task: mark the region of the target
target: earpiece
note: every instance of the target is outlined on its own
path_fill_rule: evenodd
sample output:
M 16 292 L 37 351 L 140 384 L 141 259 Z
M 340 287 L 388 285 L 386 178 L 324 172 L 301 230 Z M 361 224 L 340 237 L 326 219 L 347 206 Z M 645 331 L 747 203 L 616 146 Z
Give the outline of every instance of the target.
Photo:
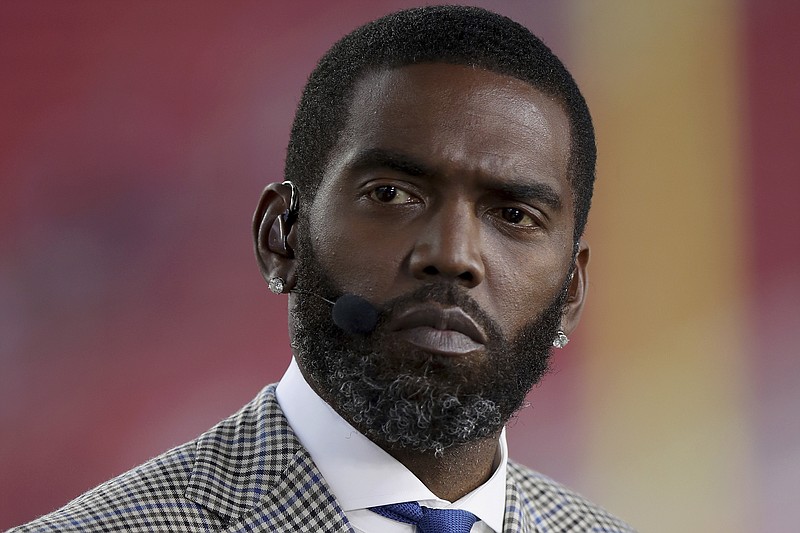
M 285 180 L 282 184 L 288 186 L 291 192 L 290 196 L 289 209 L 282 216 L 286 216 L 286 222 L 290 227 L 296 219 L 299 205 L 299 194 L 297 189 L 293 183 L 289 180 Z
M 276 218 L 269 231 L 268 242 L 269 249 L 276 252 L 281 252 L 293 258 L 293 252 L 288 243 L 288 236 L 294 222 L 296 221 L 299 202 L 299 196 L 297 189 L 291 181 L 287 180 L 281 183 L 287 186 L 291 189 L 289 207 L 286 211 Z

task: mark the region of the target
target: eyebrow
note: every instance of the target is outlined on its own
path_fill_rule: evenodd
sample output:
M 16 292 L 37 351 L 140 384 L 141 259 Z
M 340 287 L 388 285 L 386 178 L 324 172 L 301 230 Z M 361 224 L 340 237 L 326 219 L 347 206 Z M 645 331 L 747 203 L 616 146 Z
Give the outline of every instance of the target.
M 505 183 L 494 183 L 492 189 L 504 196 L 513 199 L 521 201 L 540 201 L 554 210 L 560 211 L 562 208 L 562 203 L 561 198 L 554 188 L 548 184 L 540 182 L 524 183 L 519 182 L 513 183 Z
M 378 148 L 371 148 L 360 152 L 354 157 L 349 166 L 355 170 L 360 170 L 372 168 L 386 168 L 412 176 L 431 176 L 436 173 L 432 167 L 414 158 L 399 152 Z M 520 179 L 519 181 L 503 182 L 492 180 L 489 187 L 495 193 L 507 198 L 525 202 L 540 201 L 552 209 L 561 211 L 563 204 L 560 196 L 554 188 L 548 184 L 541 182 L 524 182 Z
M 434 173 L 431 167 L 402 153 L 392 151 L 378 148 L 372 148 L 358 153 L 350 163 L 351 168 L 355 169 L 376 168 L 386 168 L 413 176 L 429 176 Z

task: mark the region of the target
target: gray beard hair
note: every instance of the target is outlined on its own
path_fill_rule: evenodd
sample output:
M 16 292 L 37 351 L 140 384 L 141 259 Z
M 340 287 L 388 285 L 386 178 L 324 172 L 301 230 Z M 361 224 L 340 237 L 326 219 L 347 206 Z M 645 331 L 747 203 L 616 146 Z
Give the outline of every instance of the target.
M 344 418 L 374 441 L 392 448 L 412 449 L 423 452 L 431 451 L 438 455 L 451 446 L 489 437 L 502 428 L 505 420 L 499 404 L 478 394 L 458 395 L 440 389 L 431 384 L 425 375 L 401 375 L 390 381 L 381 381 L 366 378 L 361 370 L 375 361 L 366 355 L 354 360 L 355 365 L 339 365 L 334 379 L 325 380 L 328 386 L 336 387 L 338 391 L 332 398 Z
M 330 305 L 310 294 L 294 293 L 295 304 L 291 312 L 295 330 L 293 341 L 299 363 L 312 388 L 347 421 L 384 449 L 401 448 L 441 455 L 446 448 L 495 436 L 513 414 L 523 405 L 527 392 L 548 372 L 550 351 L 561 319 L 569 281 L 568 275 L 563 287 L 540 316 L 526 324 L 518 335 L 509 340 L 464 289 L 451 283 L 426 285 L 410 294 L 395 299 L 383 306 L 376 330 L 367 336 L 349 335 L 333 324 Z M 485 329 L 489 340 L 484 357 L 467 361 L 433 354 L 388 342 L 384 326 L 388 317 L 409 303 L 426 301 L 461 307 Z M 307 246 L 298 270 L 299 288 L 330 298 L 341 294 L 311 255 Z

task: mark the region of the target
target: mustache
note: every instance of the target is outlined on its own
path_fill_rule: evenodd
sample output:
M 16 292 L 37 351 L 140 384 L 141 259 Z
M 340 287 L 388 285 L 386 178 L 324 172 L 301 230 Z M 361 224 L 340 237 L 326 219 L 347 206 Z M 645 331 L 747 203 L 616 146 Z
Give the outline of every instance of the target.
M 379 313 L 378 329 L 382 328 L 392 317 L 397 315 L 409 307 L 420 304 L 433 303 L 443 306 L 460 308 L 488 333 L 491 338 L 504 340 L 499 326 L 477 302 L 469 295 L 465 289 L 450 282 L 428 283 L 410 292 L 391 299 L 378 307 Z

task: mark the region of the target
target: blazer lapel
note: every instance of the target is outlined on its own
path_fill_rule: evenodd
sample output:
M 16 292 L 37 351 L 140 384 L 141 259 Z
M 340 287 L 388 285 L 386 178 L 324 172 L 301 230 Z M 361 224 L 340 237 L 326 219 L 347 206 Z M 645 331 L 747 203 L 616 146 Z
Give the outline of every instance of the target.
M 296 531 L 300 530 L 348 532 L 352 531 L 344 515 L 318 469 L 294 435 L 275 398 L 275 385 L 270 385 L 234 416 L 222 422 L 198 439 L 194 469 L 184 496 L 221 515 L 228 525 L 223 531 Z

